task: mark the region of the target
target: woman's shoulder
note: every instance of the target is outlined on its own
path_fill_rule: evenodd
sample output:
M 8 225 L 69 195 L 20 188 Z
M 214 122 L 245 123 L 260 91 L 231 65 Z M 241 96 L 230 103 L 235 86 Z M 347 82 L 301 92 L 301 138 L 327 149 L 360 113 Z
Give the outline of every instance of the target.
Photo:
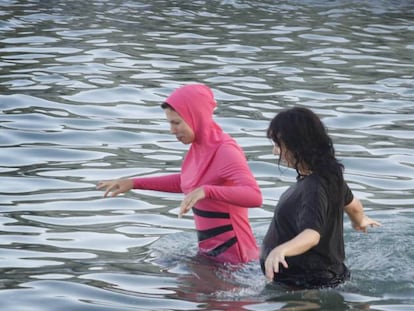
M 309 192 L 312 191 L 321 195 L 331 196 L 332 194 L 336 195 L 340 197 L 344 194 L 346 194 L 350 191 L 348 186 L 345 180 L 343 178 L 336 186 L 333 182 L 328 180 L 320 175 L 314 173 L 304 178 L 303 188 L 306 188 Z
M 316 173 L 312 173 L 312 174 L 305 176 L 299 180 L 299 183 L 303 185 L 301 186 L 309 191 L 315 191 L 317 192 L 322 191 L 327 191 L 328 187 L 328 183 L 327 182 L 323 177 Z
M 222 143 L 218 146 L 217 151 L 217 153 L 219 153 L 222 155 L 229 154 L 240 153 L 244 154 L 244 153 L 240 145 L 232 138 L 228 138 L 228 139 L 222 141 Z
M 240 165 L 247 166 L 247 158 L 245 154 L 239 145 L 235 142 L 231 142 L 222 143 L 217 149 L 215 155 L 215 161 L 217 161 L 223 165 L 235 167 L 235 166 L 240 167 Z

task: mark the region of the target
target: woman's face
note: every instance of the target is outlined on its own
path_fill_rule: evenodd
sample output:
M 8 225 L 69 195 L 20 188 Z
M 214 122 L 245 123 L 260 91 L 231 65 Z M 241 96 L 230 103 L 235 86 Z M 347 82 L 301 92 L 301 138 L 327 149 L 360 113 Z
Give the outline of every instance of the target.
M 281 140 L 280 142 L 280 147 L 277 143 L 273 142 L 273 148 L 272 153 L 275 155 L 280 157 L 280 161 L 284 164 L 289 167 L 293 167 L 294 165 L 294 160 L 293 156 L 286 147 L 284 143 Z
M 184 144 L 190 144 L 194 141 L 195 137 L 195 135 L 193 131 L 189 125 L 185 122 L 177 112 L 169 108 L 165 108 L 164 110 L 167 119 L 170 124 L 170 132 L 176 136 L 177 140 L 181 141 Z

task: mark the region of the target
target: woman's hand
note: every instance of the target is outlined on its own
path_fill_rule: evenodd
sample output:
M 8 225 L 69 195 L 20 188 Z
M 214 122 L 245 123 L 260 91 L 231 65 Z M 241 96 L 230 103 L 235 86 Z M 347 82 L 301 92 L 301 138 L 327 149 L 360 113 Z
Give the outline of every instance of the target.
M 186 195 L 180 206 L 180 209 L 178 217 L 182 217 L 182 215 L 186 213 L 200 200 L 205 198 L 205 193 L 202 187 L 201 187 L 192 191 Z
M 102 181 L 98 183 L 97 188 L 98 189 L 105 189 L 104 197 L 107 197 L 111 192 L 111 197 L 114 197 L 122 193 L 124 193 L 132 189 L 133 187 L 133 180 L 131 179 L 117 179 L 119 180 L 114 180 Z
M 265 274 L 267 279 L 272 280 L 273 280 L 274 276 L 274 273 L 278 273 L 279 271 L 279 264 L 282 264 L 285 268 L 289 268 L 285 258 L 285 254 L 282 247 L 276 247 L 270 252 L 265 261 Z
M 381 226 L 381 223 L 378 222 L 372 219 L 365 215 L 361 202 L 356 198 L 354 196 L 354 198 L 351 203 L 346 206 L 344 208 L 351 221 L 353 228 L 358 231 L 367 232 L 368 227 Z
M 312 229 L 305 229 L 300 233 L 292 239 L 274 248 L 269 254 L 266 259 L 265 264 L 265 275 L 269 280 L 273 280 L 274 274 L 279 272 L 279 264 L 282 264 L 284 268 L 288 268 L 286 257 L 294 256 L 302 254 L 318 244 L 320 240 L 320 233 Z
M 365 215 L 364 215 L 362 219 L 359 224 L 352 222 L 352 225 L 355 230 L 360 231 L 366 233 L 369 226 L 370 227 L 376 227 L 381 226 L 381 223 L 378 222 Z

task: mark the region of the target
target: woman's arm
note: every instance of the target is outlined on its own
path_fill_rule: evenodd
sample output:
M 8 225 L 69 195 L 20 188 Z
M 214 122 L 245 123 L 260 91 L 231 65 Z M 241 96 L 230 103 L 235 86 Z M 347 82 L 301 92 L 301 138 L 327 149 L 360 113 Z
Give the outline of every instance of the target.
M 265 274 L 268 279 L 273 280 L 274 274 L 279 272 L 279 264 L 282 264 L 285 268 L 289 268 L 285 258 L 286 257 L 294 256 L 302 254 L 318 244 L 320 240 L 320 234 L 316 231 L 312 229 L 306 229 L 292 239 L 276 247 L 270 252 L 265 261 Z
M 369 226 L 373 227 L 376 226 L 380 226 L 381 224 L 365 215 L 364 212 L 363 207 L 359 199 L 355 198 L 349 204 L 344 207 L 345 211 L 349 217 L 352 223 L 353 228 L 358 231 L 367 232 L 368 225 Z
M 105 189 L 104 197 L 110 196 L 114 197 L 122 193 L 124 193 L 132 189 L 152 190 L 170 192 L 179 193 L 181 192 L 180 179 L 180 174 L 170 174 L 170 175 L 151 177 L 133 178 L 102 181 L 97 184 L 97 189 Z
M 134 183 L 133 188 L 136 189 L 151 190 L 168 192 L 177 193 L 182 193 L 181 184 L 181 176 L 178 172 L 177 174 L 171 174 L 160 176 L 135 178 L 133 179 Z
M 262 205 L 262 195 L 259 187 L 247 163 L 245 155 L 239 148 L 234 145 L 227 145 L 219 148 L 210 169 L 215 170 L 218 178 L 219 179 L 223 180 L 222 184 L 216 185 L 202 185 L 206 198 L 222 201 L 235 205 L 245 207 L 258 207 Z

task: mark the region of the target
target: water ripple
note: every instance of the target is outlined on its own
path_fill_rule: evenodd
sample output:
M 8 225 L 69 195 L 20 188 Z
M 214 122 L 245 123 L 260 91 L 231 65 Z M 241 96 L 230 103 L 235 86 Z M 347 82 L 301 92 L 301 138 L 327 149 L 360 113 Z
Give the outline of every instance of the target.
M 413 109 L 414 82 L 412 61 L 414 32 L 411 1 L 277 1 L 200 1 L 184 3 L 167 1 L 103 1 L 97 2 L 55 1 L 22 1 L 0 0 L 0 111 L 1 253 L 0 308 L 6 310 L 195 310 L 274 310 L 295 307 L 307 309 L 350 309 L 407 310 L 413 308 L 413 274 L 406 268 L 413 266 L 412 237 L 414 196 Z M 278 165 L 265 132 L 270 120 L 281 109 L 299 105 L 311 108 L 320 115 L 333 138 L 338 156 L 345 166 L 345 176 L 354 193 L 362 200 L 367 214 L 381 221 L 384 225 L 364 235 L 352 231 L 349 221 L 345 223 L 347 263 L 353 272 L 352 280 L 335 291 L 289 292 L 268 287 L 257 262 L 241 267 L 217 267 L 197 259 L 196 233 L 191 215 L 176 218 L 183 195 L 139 190 L 114 198 L 104 198 L 95 186 L 98 180 L 136 176 L 148 176 L 177 172 L 188 148 L 171 135 L 160 104 L 177 86 L 191 82 L 204 82 L 212 87 L 218 103 L 214 119 L 241 144 L 264 196 L 264 206 L 249 211 L 252 226 L 259 243 L 263 237 L 279 197 L 295 179 L 296 172 Z

